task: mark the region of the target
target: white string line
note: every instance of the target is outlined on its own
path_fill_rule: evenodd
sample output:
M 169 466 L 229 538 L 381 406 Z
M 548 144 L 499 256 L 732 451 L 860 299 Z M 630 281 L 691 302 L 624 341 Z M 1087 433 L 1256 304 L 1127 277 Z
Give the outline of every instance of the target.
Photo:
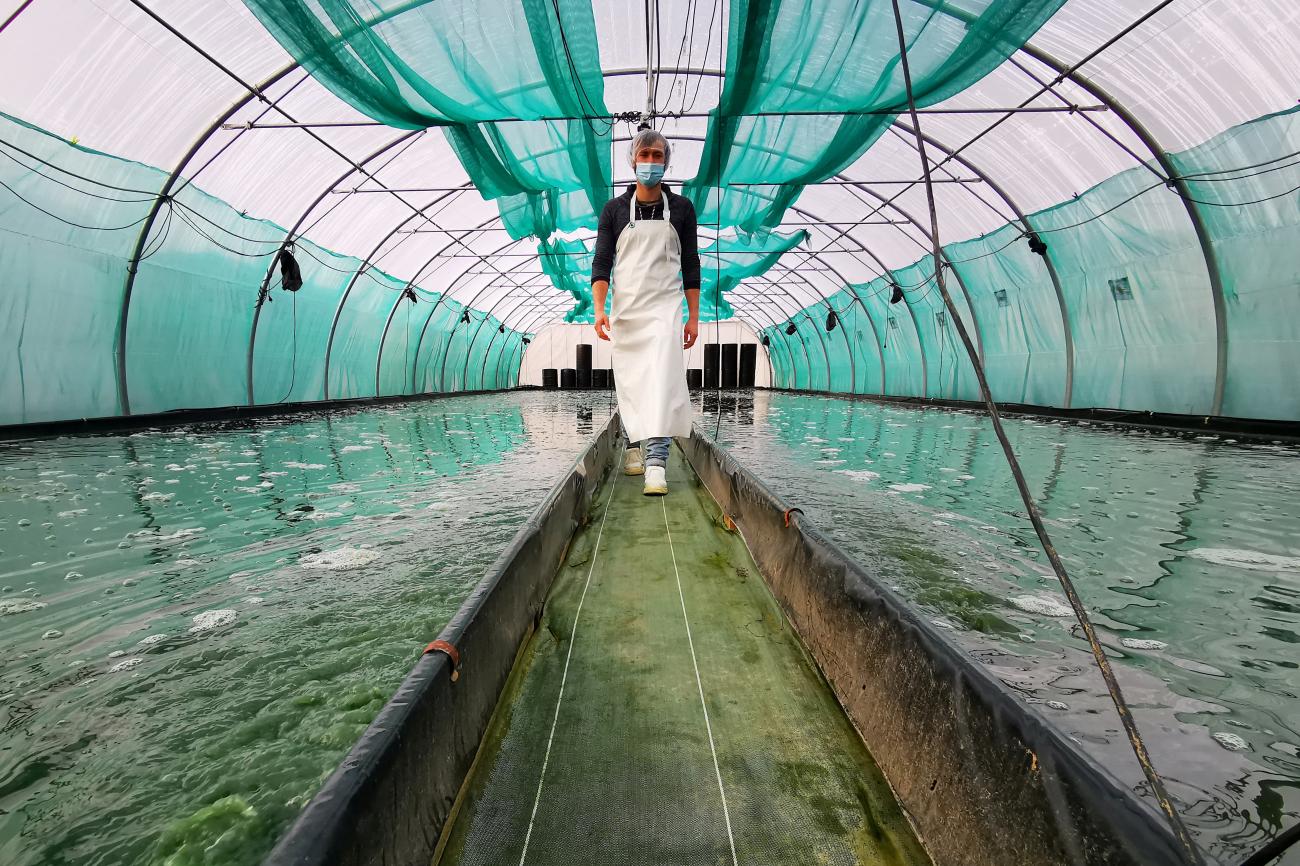
M 727 803 L 703 688 L 693 643 L 676 557 L 667 515 L 665 498 L 661 497 L 661 503 L 670 551 L 675 572 L 690 651 L 705 721 L 712 758 L 722 803 L 728 839 L 733 866 L 738 866 L 738 863 Z
M 605 523 L 616 488 L 616 477 L 610 483 L 611 490 L 603 514 L 592 556 L 591 562 L 572 627 L 555 711 L 548 739 L 536 794 L 519 862 L 520 866 L 524 865 L 542 793 L 544 781 L 562 702 L 574 645 L 576 641 L 577 628 L 587 592 L 598 556 Z M 620 451 L 620 456 L 612 471 L 617 472 L 618 465 L 622 462 L 623 447 Z

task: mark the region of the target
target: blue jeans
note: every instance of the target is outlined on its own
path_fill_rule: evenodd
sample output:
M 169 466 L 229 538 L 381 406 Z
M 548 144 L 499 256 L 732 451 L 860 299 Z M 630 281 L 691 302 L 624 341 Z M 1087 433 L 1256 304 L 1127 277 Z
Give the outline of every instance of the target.
M 649 466 L 666 467 L 669 452 L 672 441 L 671 437 L 652 437 L 637 443 L 628 443 L 628 447 L 642 447 L 645 464 Z

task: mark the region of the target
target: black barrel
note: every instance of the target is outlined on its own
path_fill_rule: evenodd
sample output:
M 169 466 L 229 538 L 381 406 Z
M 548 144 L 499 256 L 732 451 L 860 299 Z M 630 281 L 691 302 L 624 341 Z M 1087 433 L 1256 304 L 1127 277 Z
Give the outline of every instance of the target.
M 752 388 L 755 384 L 757 361 L 757 343 L 745 343 L 740 345 L 739 355 L 738 388 Z
M 716 343 L 706 343 L 704 347 L 703 379 L 702 388 L 717 388 L 719 384 L 720 346 Z
M 703 377 L 704 371 L 700 368 L 691 368 L 687 370 L 687 377 L 688 387 L 693 390 L 700 390 L 703 385 Z
M 601 368 L 595 368 L 591 370 L 591 387 L 595 389 L 609 389 L 608 380 L 609 370 Z
M 578 344 L 576 347 L 576 362 L 575 367 L 579 374 L 585 371 L 590 372 L 592 368 L 593 348 L 592 344 Z
M 571 368 L 565 368 L 560 370 L 560 384 L 562 389 L 570 390 L 576 388 L 576 371 Z
M 576 375 L 575 388 L 582 390 L 589 390 L 592 386 L 592 370 L 588 369 L 579 369 L 575 371 Z
M 544 368 L 542 372 L 542 385 L 544 389 L 556 389 L 559 385 L 557 368 Z
M 608 384 L 610 388 L 615 388 L 615 376 L 613 368 L 608 369 Z
M 733 389 L 737 387 L 738 375 L 738 346 L 735 342 L 721 345 L 721 387 L 725 389 Z

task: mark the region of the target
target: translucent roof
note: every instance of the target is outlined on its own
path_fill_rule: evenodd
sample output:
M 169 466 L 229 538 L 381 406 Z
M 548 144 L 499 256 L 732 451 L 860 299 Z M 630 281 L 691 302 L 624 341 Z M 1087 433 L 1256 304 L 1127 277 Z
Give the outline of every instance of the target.
M 0 111 L 86 148 L 174 173 L 248 217 L 291 228 L 318 246 L 488 313 L 510 328 L 530 333 L 565 317 L 574 301 L 541 274 L 535 240 L 513 240 L 501 226 L 497 204 L 478 195 L 448 139 L 436 129 L 414 130 L 377 125 L 303 70 L 241 0 L 85 0 L 74 2 L 3 0 L 0 4 Z M 971 240 L 1065 203 L 1136 167 L 1158 181 L 1164 155 L 1196 149 L 1237 126 L 1295 107 L 1300 66 L 1300 7 L 1290 0 L 1174 0 L 1135 25 L 1149 9 L 1123 0 L 1057 1 L 1025 44 L 968 87 L 931 105 L 920 118 L 934 162 L 959 149 L 934 175 L 942 242 Z M 746 285 L 764 290 L 756 301 L 735 293 L 735 316 L 757 329 L 770 328 L 854 284 L 865 284 L 920 261 L 930 249 L 926 195 L 919 184 L 920 164 L 913 130 L 904 115 L 852 164 L 800 193 L 776 230 L 809 229 L 810 239 Z M 659 0 L 659 49 L 649 61 L 656 72 L 658 125 L 675 144 L 668 178 L 679 184 L 697 176 L 710 112 L 722 96 L 732 9 L 722 0 Z M 642 5 L 594 0 L 593 9 L 606 106 L 613 115 L 644 110 L 647 99 L 647 25 Z M 905 0 L 906 13 L 963 19 L 998 4 Z M 624 120 L 615 124 L 612 163 L 614 188 L 630 180 L 625 149 L 634 124 Z M 1220 372 L 1217 398 L 1169 403 L 1173 411 L 1229 411 Z M 402 22 L 403 4 L 373 0 L 349 5 Z M 1162 213 L 1194 237 L 1194 218 L 1176 201 Z M 845 4 L 789 3 L 816 20 Z M 1083 107 L 1083 111 L 988 112 L 1025 103 L 1034 108 Z M 412 211 L 437 201 L 436 231 Z M 290 117 L 312 128 L 255 128 Z M 493 6 L 464 0 L 454 5 L 468 15 Z M 447 230 L 482 229 L 452 242 Z M 702 227 L 701 246 L 710 243 L 715 229 Z M 1236 414 L 1261 414 L 1252 404 L 1239 407 Z M 591 238 L 590 228 L 567 236 Z

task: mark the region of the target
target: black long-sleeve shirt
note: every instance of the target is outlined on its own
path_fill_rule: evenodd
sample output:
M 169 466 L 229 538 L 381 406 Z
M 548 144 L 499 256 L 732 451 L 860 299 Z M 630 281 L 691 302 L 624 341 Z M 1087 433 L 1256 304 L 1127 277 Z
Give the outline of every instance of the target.
M 591 279 L 592 283 L 602 280 L 609 281 L 613 269 L 617 239 L 629 223 L 631 201 L 637 186 L 629 185 L 625 193 L 607 202 L 599 217 L 597 238 L 593 256 Z M 701 283 L 701 268 L 698 250 L 696 210 L 690 200 L 672 192 L 665 183 L 661 188 L 669 204 L 670 223 L 676 231 L 680 241 L 683 290 L 699 290 Z M 663 219 L 662 202 L 649 207 L 638 205 L 647 219 Z

